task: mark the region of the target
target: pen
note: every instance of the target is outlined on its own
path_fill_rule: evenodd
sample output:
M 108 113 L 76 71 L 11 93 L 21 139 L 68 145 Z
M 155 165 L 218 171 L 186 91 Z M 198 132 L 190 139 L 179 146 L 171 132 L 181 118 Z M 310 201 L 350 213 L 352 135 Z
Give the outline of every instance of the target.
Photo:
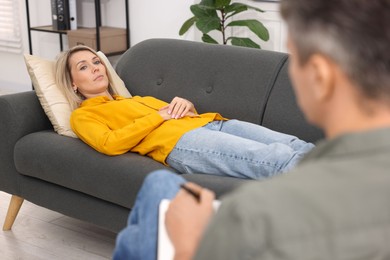
M 200 194 L 191 189 L 183 183 L 179 186 L 193 196 L 196 200 L 198 203 L 200 200 Z

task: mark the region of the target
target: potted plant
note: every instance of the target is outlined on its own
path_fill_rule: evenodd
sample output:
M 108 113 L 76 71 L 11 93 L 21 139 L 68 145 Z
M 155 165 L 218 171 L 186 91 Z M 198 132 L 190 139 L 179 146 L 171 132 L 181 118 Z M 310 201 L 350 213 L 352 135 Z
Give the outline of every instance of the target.
M 202 42 L 217 44 L 220 43 L 208 34 L 211 31 L 216 30 L 220 32 L 222 36 L 222 44 L 230 44 L 238 46 L 242 46 L 256 48 L 260 48 L 260 45 L 249 38 L 238 37 L 231 35 L 227 35 L 226 28 L 241 26 L 246 27 L 259 38 L 264 41 L 269 41 L 269 34 L 267 28 L 259 21 L 254 19 L 238 20 L 232 20 L 232 17 L 247 10 L 254 10 L 258 12 L 265 12 L 258 8 L 241 3 L 231 3 L 231 0 L 201 0 L 199 4 L 191 5 L 190 9 L 194 16 L 184 22 L 178 34 L 182 35 L 185 33 L 194 25 L 203 33 Z

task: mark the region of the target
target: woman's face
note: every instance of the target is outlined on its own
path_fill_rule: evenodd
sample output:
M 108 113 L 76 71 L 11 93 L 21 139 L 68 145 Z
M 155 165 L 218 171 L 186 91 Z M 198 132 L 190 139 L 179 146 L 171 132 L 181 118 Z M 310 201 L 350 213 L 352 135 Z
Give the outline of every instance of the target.
M 95 96 L 106 95 L 108 89 L 109 81 L 106 72 L 106 68 L 99 58 L 93 53 L 87 50 L 83 50 L 72 54 L 69 60 L 69 64 L 72 81 L 72 88 L 80 93 L 87 98 L 93 97 Z

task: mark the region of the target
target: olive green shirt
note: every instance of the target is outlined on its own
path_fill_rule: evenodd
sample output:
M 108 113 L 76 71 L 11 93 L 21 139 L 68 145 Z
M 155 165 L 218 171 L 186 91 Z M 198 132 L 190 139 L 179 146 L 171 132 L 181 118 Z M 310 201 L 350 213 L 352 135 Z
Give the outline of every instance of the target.
M 349 134 L 319 144 L 293 171 L 266 181 L 252 183 L 242 186 L 224 199 L 219 210 L 213 219 L 203 238 L 195 258 L 200 260 L 235 259 L 294 259 L 298 260 L 311 259 L 335 260 L 340 259 L 390 259 L 390 129 L 380 129 L 369 132 Z

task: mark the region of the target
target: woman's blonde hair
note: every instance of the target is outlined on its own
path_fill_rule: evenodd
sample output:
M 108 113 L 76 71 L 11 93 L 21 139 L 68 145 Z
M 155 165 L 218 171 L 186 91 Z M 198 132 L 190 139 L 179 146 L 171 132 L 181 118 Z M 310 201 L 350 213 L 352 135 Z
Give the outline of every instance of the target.
M 96 51 L 88 46 L 82 45 L 77 45 L 59 54 L 59 55 L 56 61 L 56 69 L 55 76 L 57 85 L 66 97 L 69 102 L 72 111 L 79 107 L 80 103 L 86 98 L 82 94 L 73 90 L 72 85 L 72 79 L 70 66 L 69 61 L 70 57 L 75 53 L 81 51 L 89 51 L 99 57 Z M 108 90 L 110 94 L 114 95 L 118 93 L 111 87 L 111 82 L 109 82 Z M 101 60 L 102 64 L 106 67 L 107 72 L 107 67 L 103 60 Z

